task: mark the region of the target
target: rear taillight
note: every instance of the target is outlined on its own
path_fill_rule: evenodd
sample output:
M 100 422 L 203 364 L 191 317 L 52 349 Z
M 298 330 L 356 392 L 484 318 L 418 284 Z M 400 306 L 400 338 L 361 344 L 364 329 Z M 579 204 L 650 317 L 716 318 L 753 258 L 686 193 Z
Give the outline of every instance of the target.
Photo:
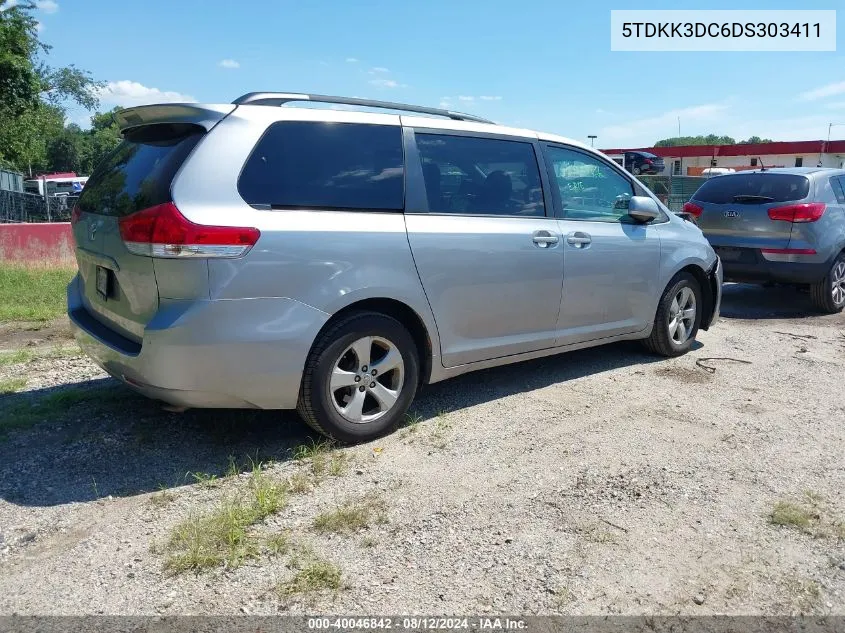
M 687 213 L 695 217 L 695 218 L 699 218 L 703 212 L 703 207 L 700 206 L 692 202 L 686 202 L 683 206 L 683 212 Z
M 214 226 L 195 224 L 183 216 L 171 201 L 122 217 L 119 221 L 120 234 L 128 250 L 134 254 L 153 257 L 168 258 L 195 257 L 238 257 L 246 254 L 257 241 L 260 236 L 259 229 L 246 227 Z
M 794 204 L 770 208 L 768 212 L 770 219 L 791 222 L 815 222 L 821 218 L 825 210 L 825 203 L 815 202 L 813 203 L 804 203 Z
M 646 159 L 642 162 L 647 165 L 651 165 L 652 163 L 652 161 L 648 159 Z
M 75 225 L 80 221 L 82 212 L 78 205 L 74 205 L 71 212 L 70 221 L 71 225 Z

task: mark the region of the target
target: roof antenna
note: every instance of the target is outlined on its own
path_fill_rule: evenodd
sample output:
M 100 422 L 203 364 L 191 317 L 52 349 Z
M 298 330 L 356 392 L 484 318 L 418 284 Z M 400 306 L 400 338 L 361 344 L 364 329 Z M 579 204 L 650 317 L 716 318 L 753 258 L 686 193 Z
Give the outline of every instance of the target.
M 758 160 L 760 165 L 760 170 L 761 172 L 766 171 L 766 168 L 764 164 L 763 163 L 762 158 L 758 156 Z

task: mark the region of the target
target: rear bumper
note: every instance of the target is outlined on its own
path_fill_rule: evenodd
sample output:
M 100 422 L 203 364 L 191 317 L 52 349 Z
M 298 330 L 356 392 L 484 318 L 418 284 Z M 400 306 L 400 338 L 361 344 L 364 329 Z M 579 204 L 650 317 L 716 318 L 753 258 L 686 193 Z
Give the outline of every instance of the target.
M 205 408 L 254 408 L 287 409 L 296 407 L 302 372 L 311 344 L 329 315 L 292 299 L 281 298 L 205 301 L 163 301 L 155 317 L 147 324 L 141 344 L 130 341 L 101 324 L 83 307 L 78 276 L 68 287 L 68 314 L 81 348 L 108 373 L 144 395 L 178 406 Z
M 811 284 L 822 280 L 829 271 L 832 262 L 826 261 L 806 261 L 808 256 L 794 255 L 772 255 L 765 258 L 759 249 L 743 249 L 740 258 L 734 261 L 722 259 L 725 281 L 746 282 L 750 283 L 771 282 L 807 284 Z M 717 253 L 721 253 L 719 247 L 714 247 Z

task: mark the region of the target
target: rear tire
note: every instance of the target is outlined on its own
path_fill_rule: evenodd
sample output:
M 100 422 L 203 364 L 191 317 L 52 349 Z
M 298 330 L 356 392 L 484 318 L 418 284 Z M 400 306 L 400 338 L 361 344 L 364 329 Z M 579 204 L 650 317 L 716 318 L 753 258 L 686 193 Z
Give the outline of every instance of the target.
M 819 310 L 825 313 L 832 314 L 841 312 L 845 306 L 845 253 L 840 253 L 834 261 L 827 275 L 820 281 L 810 286 L 810 295 L 813 305 Z
M 641 169 L 638 167 L 633 167 L 632 172 L 635 175 L 640 175 L 641 173 Z
M 681 271 L 670 281 L 659 302 L 651 335 L 642 342 L 651 352 L 667 357 L 676 357 L 684 354 L 690 350 L 698 331 L 701 321 L 703 304 L 701 286 L 692 274 Z
M 340 319 L 319 336 L 312 349 L 305 365 L 297 407 L 298 413 L 306 423 L 320 433 L 343 443 L 350 444 L 373 440 L 394 430 L 402 420 L 415 395 L 419 379 L 419 358 L 415 342 L 406 328 L 395 319 L 376 312 L 354 312 Z

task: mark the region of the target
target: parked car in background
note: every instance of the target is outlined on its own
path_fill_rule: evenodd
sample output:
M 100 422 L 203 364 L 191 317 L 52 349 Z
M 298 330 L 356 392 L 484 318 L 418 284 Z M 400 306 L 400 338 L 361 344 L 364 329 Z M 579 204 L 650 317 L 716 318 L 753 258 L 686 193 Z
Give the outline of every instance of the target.
M 725 279 L 746 282 L 777 282 L 808 286 L 814 304 L 819 310 L 829 313 L 840 312 L 845 305 L 845 170 L 817 168 L 779 168 L 726 174 L 706 181 L 684 206 L 684 212 L 691 214 L 723 261 Z
M 706 178 L 728 174 L 736 173 L 736 170 L 731 168 L 717 167 L 711 167 L 703 170 L 702 171 L 701 175 Z
M 601 153 L 562 137 L 499 126 L 478 117 L 443 110 L 349 98 L 277 93 L 250 93 L 227 105 L 169 104 L 129 108 L 116 113 L 125 140 L 93 173 L 72 215 L 79 271 L 68 288 L 68 311 L 82 348 L 106 371 L 142 393 L 180 407 L 294 408 L 317 430 L 344 442 L 364 441 L 400 425 L 419 386 L 475 370 L 622 340 L 641 339 L 654 353 L 674 357 L 689 351 L 699 329 L 707 329 L 719 314 L 722 274 L 718 258 L 696 226 L 668 212 L 642 185 Z M 386 109 L 402 114 L 279 106 L 302 101 Z
M 649 175 L 657 175 L 663 173 L 665 168 L 664 159 L 649 152 L 643 151 L 632 151 L 625 152 L 624 161 L 625 168 L 633 174 L 638 175 L 642 174 Z

